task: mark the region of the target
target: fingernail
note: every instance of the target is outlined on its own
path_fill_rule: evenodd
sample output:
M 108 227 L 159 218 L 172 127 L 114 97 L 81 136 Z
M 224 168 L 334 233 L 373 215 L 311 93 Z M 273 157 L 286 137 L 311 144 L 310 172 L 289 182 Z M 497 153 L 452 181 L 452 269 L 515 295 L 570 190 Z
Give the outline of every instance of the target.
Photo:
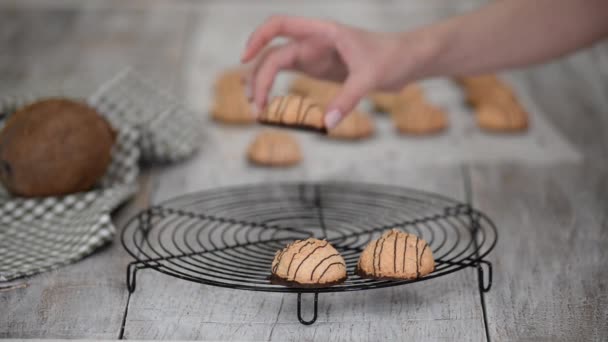
M 341 112 L 335 109 L 327 112 L 324 119 L 325 121 L 325 125 L 327 129 L 333 129 L 340 121 L 342 117 Z

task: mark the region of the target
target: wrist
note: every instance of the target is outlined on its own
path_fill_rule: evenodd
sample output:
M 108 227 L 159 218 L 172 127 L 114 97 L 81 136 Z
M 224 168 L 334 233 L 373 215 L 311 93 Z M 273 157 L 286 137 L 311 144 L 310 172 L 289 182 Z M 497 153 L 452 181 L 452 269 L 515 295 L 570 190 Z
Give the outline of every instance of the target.
M 400 35 L 400 55 L 407 60 L 406 65 L 405 75 L 406 83 L 417 80 L 423 79 L 440 75 L 444 72 L 441 68 L 442 58 L 441 58 L 444 53 L 447 46 L 447 40 L 441 29 L 434 27 L 427 27 L 416 30 L 405 32 Z

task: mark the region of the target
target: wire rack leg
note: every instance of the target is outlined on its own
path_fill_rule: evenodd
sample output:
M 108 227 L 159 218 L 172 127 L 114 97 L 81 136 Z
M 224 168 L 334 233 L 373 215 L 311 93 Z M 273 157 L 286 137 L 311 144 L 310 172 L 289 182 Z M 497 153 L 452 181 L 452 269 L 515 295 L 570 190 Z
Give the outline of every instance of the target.
M 492 280 L 493 274 L 492 265 L 489 261 L 481 260 L 477 265 L 479 287 L 482 292 L 488 292 L 491 288 L 492 284 Z M 484 277 L 484 273 L 488 274 L 487 278 L 487 282 L 486 283 L 486 278 Z M 486 267 L 488 272 L 484 272 L 484 264 Z
M 316 321 L 318 312 L 318 293 L 314 293 L 314 306 L 313 317 L 311 320 L 307 321 L 302 318 L 301 301 L 301 299 L 302 293 L 298 293 L 297 304 L 297 310 L 298 320 L 299 320 L 301 324 L 307 325 L 311 325 L 312 324 Z
M 129 293 L 133 293 L 135 291 L 136 285 L 136 275 L 137 271 L 140 267 L 138 262 L 132 262 L 128 264 L 126 278 L 127 288 L 129 292 Z

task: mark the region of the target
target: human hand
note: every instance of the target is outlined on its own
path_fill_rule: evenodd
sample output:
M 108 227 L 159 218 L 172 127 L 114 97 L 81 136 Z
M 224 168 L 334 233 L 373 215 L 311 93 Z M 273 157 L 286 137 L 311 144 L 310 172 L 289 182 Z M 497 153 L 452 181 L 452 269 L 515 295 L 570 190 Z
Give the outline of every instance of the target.
M 396 90 L 415 77 L 415 66 L 424 60 L 424 46 L 421 42 L 411 43 L 414 39 L 409 34 L 385 33 L 376 33 L 340 24 L 335 22 L 288 16 L 274 16 L 255 30 L 250 37 L 242 57 L 242 63 L 253 62 L 253 68 L 248 78 L 249 95 L 257 111 L 266 105 L 267 97 L 278 72 L 282 70 L 297 70 L 318 78 L 345 83 L 340 91 L 330 103 L 325 116 L 325 125 L 329 128 L 335 127 L 345 115 L 351 112 L 365 95 L 373 89 Z M 272 40 L 278 37 L 287 37 L 291 40 L 284 44 L 267 47 Z

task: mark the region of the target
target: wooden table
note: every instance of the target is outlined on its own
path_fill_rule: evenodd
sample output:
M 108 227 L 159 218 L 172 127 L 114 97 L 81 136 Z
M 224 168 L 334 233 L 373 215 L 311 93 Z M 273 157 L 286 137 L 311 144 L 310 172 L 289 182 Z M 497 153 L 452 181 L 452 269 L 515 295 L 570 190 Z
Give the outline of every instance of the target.
M 301 135 L 306 161 L 299 167 L 285 171 L 253 169 L 244 162 L 243 152 L 256 129 L 219 127 L 208 122 L 200 154 L 191 160 L 177 165 L 149 167 L 140 178 L 141 192 L 114 216 L 119 227 L 136 211 L 158 201 L 187 192 L 230 184 L 287 180 L 343 180 L 380 182 L 439 192 L 461 200 L 468 200 L 495 220 L 500 232 L 499 243 L 488 259 L 494 264 L 493 289 L 481 298 L 476 271 L 470 268 L 428 282 L 380 290 L 322 295 L 317 323 L 307 327 L 296 322 L 294 295 L 252 293 L 189 283 L 145 269 L 138 274 L 138 289 L 129 296 L 125 283 L 125 268 L 131 260 L 118 241 L 78 263 L 15 282 L 13 288 L 0 290 L 0 337 L 35 338 L 255 340 L 330 340 L 334 341 L 419 340 L 490 340 L 605 341 L 608 337 L 608 142 L 608 45 L 602 44 L 549 64 L 508 73 L 534 108 L 530 133 L 517 137 L 497 137 L 481 134 L 470 117 L 455 105 L 450 114 L 451 130 L 443 137 L 424 139 L 397 137 L 386 120 L 378 117 L 379 135 L 370 142 L 350 145 L 319 140 L 309 135 Z M 267 1 L 198 1 L 118 0 L 4 1 L 0 1 L 0 92 L 4 94 L 49 87 L 60 88 L 71 94 L 85 95 L 126 65 L 131 65 L 204 116 L 209 108 L 209 83 L 220 69 L 238 62 L 238 53 L 252 28 L 270 14 L 283 12 L 328 17 L 374 29 L 393 30 L 415 26 L 479 6 L 478 1 Z

